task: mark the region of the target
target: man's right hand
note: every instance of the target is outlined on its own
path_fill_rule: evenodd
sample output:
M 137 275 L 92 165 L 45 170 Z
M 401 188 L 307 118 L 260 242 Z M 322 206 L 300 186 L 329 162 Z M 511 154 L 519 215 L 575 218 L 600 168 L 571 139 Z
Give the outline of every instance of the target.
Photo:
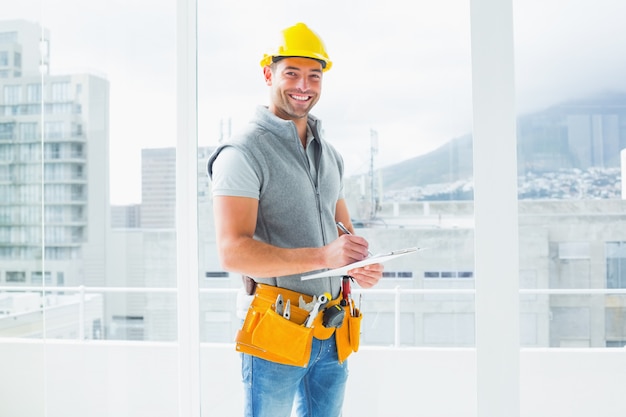
M 337 268 L 359 261 L 366 259 L 369 255 L 368 248 L 369 245 L 366 239 L 360 236 L 343 234 L 334 241 L 325 247 L 326 255 L 327 268 Z

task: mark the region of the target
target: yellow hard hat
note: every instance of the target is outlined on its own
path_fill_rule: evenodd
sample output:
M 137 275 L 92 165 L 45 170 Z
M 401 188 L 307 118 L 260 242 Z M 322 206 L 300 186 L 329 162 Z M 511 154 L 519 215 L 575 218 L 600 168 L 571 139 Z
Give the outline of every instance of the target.
M 282 31 L 278 47 L 274 49 L 269 53 L 266 53 L 260 63 L 262 67 L 271 64 L 276 57 L 302 57 L 314 59 L 320 61 L 324 71 L 329 70 L 333 63 L 330 61 L 323 42 L 320 37 L 303 23 L 298 23 L 293 26 L 287 28 Z

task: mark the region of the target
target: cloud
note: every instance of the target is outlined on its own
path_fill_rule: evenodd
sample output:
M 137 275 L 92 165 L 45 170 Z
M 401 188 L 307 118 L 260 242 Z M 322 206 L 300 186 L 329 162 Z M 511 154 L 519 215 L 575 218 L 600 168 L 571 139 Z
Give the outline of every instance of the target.
M 626 69 L 626 57 L 621 51 L 626 50 L 626 37 L 623 30 L 623 16 L 626 16 L 626 2 L 619 0 L 607 0 L 589 1 L 575 0 L 525 1 L 517 0 L 514 8 L 516 75 L 518 106 L 520 113 L 536 110 L 566 99 L 575 98 L 607 89 L 619 89 L 626 92 L 626 80 L 622 75 Z

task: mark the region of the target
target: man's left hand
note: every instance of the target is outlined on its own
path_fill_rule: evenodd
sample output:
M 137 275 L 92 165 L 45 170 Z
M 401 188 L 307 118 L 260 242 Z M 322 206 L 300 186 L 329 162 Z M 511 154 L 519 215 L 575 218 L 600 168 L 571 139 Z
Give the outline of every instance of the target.
M 350 270 L 346 274 L 350 276 L 358 283 L 360 287 L 365 288 L 370 288 L 377 284 L 382 277 L 382 275 L 384 268 L 383 264 L 377 263 L 379 264 L 372 264 Z

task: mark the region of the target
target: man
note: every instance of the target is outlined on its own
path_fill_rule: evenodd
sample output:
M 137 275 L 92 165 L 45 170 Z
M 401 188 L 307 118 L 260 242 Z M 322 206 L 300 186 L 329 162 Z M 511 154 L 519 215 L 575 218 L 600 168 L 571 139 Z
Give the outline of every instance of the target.
M 257 294 L 261 288 L 279 291 L 290 290 L 306 296 L 330 295 L 331 299 L 339 300 L 342 294 L 342 276 L 302 280 L 302 275 L 308 272 L 340 267 L 368 257 L 368 241 L 355 235 L 346 203 L 343 197 L 343 161 L 340 155 L 321 135 L 320 121 L 308 113 L 320 99 L 323 75 L 332 65 L 321 39 L 302 22 L 282 31 L 281 43 L 274 52 L 265 55 L 261 64 L 270 99 L 269 107 L 259 106 L 248 128 L 217 148 L 208 161 L 208 172 L 213 182 L 213 202 L 219 256 L 224 269 L 254 278 Z M 293 366 L 246 353 L 242 354 L 242 369 L 246 400 L 245 417 L 290 417 L 295 398 L 299 417 L 338 417 L 341 413 L 347 375 L 347 361 L 338 360 L 336 337 L 332 328 L 324 338 L 313 337 L 305 366 Z M 375 264 L 349 271 L 349 275 L 363 288 L 373 287 L 382 277 L 383 265 Z M 339 232 L 337 222 L 342 222 L 351 234 Z

